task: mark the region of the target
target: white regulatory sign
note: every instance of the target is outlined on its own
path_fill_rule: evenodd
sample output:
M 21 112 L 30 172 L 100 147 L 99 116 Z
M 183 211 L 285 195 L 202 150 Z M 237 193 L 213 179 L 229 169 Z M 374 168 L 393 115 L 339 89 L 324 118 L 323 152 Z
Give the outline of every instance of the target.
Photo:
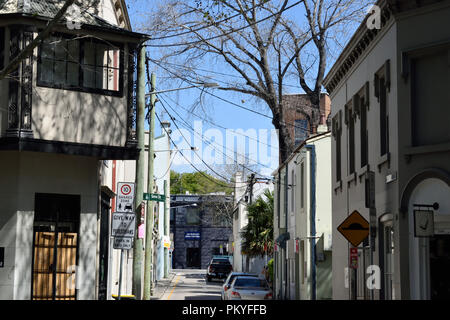
M 117 212 L 132 213 L 134 213 L 134 205 L 135 187 L 135 183 L 125 182 L 119 182 L 117 186 L 116 209 Z
M 128 250 L 132 249 L 133 245 L 133 238 L 125 237 L 116 237 L 114 238 L 113 247 L 115 249 L 119 249 Z
M 135 214 L 131 214 L 114 212 L 112 218 L 112 237 L 125 237 L 134 238 L 136 225 Z

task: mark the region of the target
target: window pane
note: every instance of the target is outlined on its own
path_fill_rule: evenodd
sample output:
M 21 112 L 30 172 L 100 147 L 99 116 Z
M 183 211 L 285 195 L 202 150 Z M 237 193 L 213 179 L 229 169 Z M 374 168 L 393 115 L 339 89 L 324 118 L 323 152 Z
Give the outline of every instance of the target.
M 41 47 L 41 58 L 53 58 L 54 52 L 54 45 L 50 43 L 54 39 L 49 39 L 45 41 L 44 42 Z
M 68 70 L 66 71 L 68 72 L 67 79 L 67 84 L 70 86 L 79 86 L 79 67 L 78 63 L 71 63 L 70 61 L 67 65 Z
M 71 40 L 73 41 L 68 41 L 68 51 L 67 60 L 73 62 L 79 62 L 79 42 L 76 40 Z
M 84 47 L 84 64 L 95 65 L 95 44 L 91 42 L 85 42 Z
M 107 51 L 108 53 L 107 46 L 103 44 L 102 44 L 97 44 L 96 49 L 96 65 L 99 66 L 108 66 L 108 59 Z
M 67 52 L 67 47 L 66 49 L 67 41 L 62 39 L 57 39 L 55 42 L 55 59 L 60 60 L 66 60 Z
M 108 76 L 108 89 L 111 90 L 115 91 L 119 91 L 119 69 L 109 69 Z
M 186 224 L 189 225 L 199 225 L 200 223 L 200 218 L 198 209 L 192 208 L 187 208 L 186 217 Z
M 55 61 L 55 66 L 54 83 L 60 85 L 65 84 L 66 82 L 66 62 Z
M 43 59 L 41 61 L 40 68 L 40 72 L 39 76 L 40 76 L 39 80 L 44 82 L 51 83 L 53 82 L 53 60 Z
M 98 67 L 96 69 L 96 88 L 106 90 L 108 89 L 107 72 L 108 71 L 106 68 Z
M 89 88 L 95 88 L 95 68 L 90 66 L 83 66 L 83 86 Z

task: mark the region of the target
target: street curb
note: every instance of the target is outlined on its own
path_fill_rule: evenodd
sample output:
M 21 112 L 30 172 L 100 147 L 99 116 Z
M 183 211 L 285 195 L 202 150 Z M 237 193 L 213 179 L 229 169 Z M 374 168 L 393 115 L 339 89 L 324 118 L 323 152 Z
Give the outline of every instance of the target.
M 152 299 L 150 300 L 159 300 L 163 297 L 167 290 L 171 285 L 176 275 L 176 273 L 170 273 L 168 277 L 167 282 L 166 284 L 160 284 L 156 287 L 161 287 L 157 290 L 158 292 L 158 293 L 150 298 Z

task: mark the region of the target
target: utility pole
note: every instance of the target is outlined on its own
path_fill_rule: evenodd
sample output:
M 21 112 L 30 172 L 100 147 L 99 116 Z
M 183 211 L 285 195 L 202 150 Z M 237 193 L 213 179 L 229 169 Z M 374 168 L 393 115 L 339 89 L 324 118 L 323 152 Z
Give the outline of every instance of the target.
M 169 222 L 170 224 L 170 201 L 169 184 L 167 180 L 164 180 L 164 193 L 165 197 L 164 206 L 164 235 L 166 238 L 169 237 L 170 227 Z M 169 249 L 166 247 L 164 247 L 164 278 L 168 278 L 169 266 Z
M 149 200 L 147 203 L 146 230 L 145 260 L 144 275 L 144 300 L 149 300 L 152 294 L 153 268 L 153 235 L 154 213 L 154 208 L 153 201 Z M 154 181 L 154 146 L 155 114 L 156 94 L 151 94 L 150 98 L 149 127 L 150 130 L 149 135 L 148 166 L 148 170 L 147 193 L 153 193 Z M 151 92 L 155 92 L 156 80 L 156 74 L 152 72 L 150 81 L 151 87 Z M 148 59 L 146 59 L 147 63 L 148 68 Z
M 144 140 L 145 136 L 144 132 L 145 110 L 145 46 L 141 46 L 138 55 L 137 82 L 137 105 L 136 128 L 136 133 L 138 141 L 139 156 L 136 166 L 136 183 L 135 206 L 136 221 L 141 221 L 141 210 L 140 206 L 143 200 L 143 193 L 145 154 L 145 144 Z M 137 300 L 141 300 L 142 288 L 142 256 L 143 246 L 142 239 L 139 239 L 138 234 L 138 230 L 136 230 L 135 235 L 133 251 L 133 294 Z M 138 229 L 138 222 L 136 226 Z

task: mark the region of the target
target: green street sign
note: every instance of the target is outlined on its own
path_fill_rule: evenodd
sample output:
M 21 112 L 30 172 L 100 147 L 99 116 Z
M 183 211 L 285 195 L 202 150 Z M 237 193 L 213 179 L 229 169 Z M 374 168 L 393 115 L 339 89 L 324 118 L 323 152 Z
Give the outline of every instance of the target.
M 145 201 L 146 200 L 155 201 L 164 202 L 165 200 L 165 195 L 161 194 L 144 193 L 143 197 Z

